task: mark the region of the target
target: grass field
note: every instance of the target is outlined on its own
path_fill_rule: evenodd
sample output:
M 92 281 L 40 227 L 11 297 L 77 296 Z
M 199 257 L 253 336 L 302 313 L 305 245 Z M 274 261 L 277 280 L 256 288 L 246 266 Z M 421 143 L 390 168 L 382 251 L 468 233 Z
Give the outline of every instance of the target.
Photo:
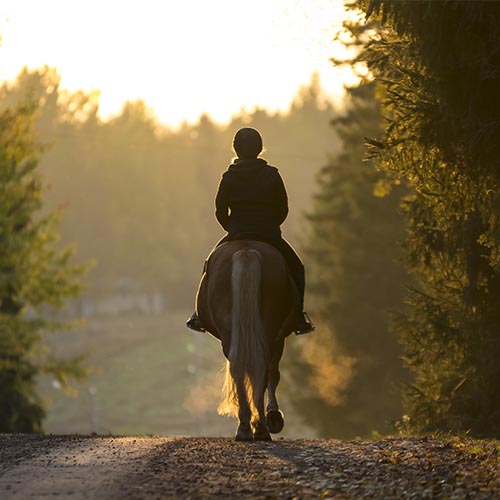
M 177 436 L 232 436 L 237 421 L 217 415 L 216 408 L 220 395 L 222 376 L 219 372 L 225 364 L 219 342 L 207 334 L 199 334 L 190 331 L 183 325 L 189 311 L 163 315 L 129 315 L 89 319 L 84 326 L 70 333 L 55 336 L 51 341 L 52 349 L 61 354 L 73 354 L 90 350 L 88 361 L 94 372 L 78 389 L 78 397 L 66 395 L 47 379 L 41 385 L 42 393 L 49 403 L 45 428 L 48 433 L 107 433 L 125 435 L 140 435 L 147 434 Z M 287 425 L 282 436 L 293 437 L 313 436 L 311 430 L 303 428 L 297 416 L 287 411 Z

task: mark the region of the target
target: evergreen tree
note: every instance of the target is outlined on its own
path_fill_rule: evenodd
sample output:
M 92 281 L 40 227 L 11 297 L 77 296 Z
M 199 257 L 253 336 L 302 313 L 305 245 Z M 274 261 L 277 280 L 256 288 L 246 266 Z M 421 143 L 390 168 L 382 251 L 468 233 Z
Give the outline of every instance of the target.
M 415 190 L 415 195 L 404 203 L 409 225 L 405 245 L 406 262 L 417 283 L 408 296 L 409 313 L 400 315 L 396 323 L 405 351 L 405 361 L 414 374 L 414 381 L 408 387 L 406 402 L 412 428 L 419 430 L 454 430 L 493 435 L 500 435 L 500 339 L 498 332 L 500 325 L 500 219 L 498 215 L 500 204 L 500 93 L 500 33 L 498 29 L 500 6 L 497 2 L 478 2 L 386 1 L 375 0 L 358 2 L 371 16 L 379 14 L 385 29 L 359 58 L 367 61 L 375 76 L 385 87 L 384 111 L 389 120 L 383 140 L 372 141 L 372 152 L 380 167 L 396 179 L 405 178 Z
M 401 307 L 403 293 L 402 288 L 406 275 L 399 260 L 400 252 L 398 241 L 403 237 L 403 219 L 398 210 L 402 192 L 400 188 L 387 196 L 387 183 L 384 176 L 374 168 L 373 162 L 366 161 L 364 138 L 380 134 L 383 122 L 380 112 L 379 86 L 369 82 L 364 67 L 354 66 L 353 60 L 369 39 L 369 34 L 378 28 L 375 23 L 365 23 L 361 16 L 352 16 L 335 39 L 348 48 L 346 59 L 332 61 L 338 65 L 352 65 L 358 74 L 359 84 L 346 89 L 346 112 L 331 122 L 341 144 L 341 149 L 319 173 L 313 207 L 308 216 L 308 237 L 304 246 L 308 275 L 308 306 L 318 324 L 318 332 L 304 344 L 300 353 L 302 362 L 295 356 L 295 364 L 290 370 L 304 388 L 300 395 L 293 394 L 298 409 L 321 435 L 349 438 L 369 435 L 374 432 L 385 433 L 392 429 L 391 423 L 401 415 L 401 399 L 398 385 L 403 373 L 399 346 L 389 327 L 389 310 Z M 310 383 L 304 386 L 307 377 Z
M 78 294 L 80 287 L 77 279 L 84 269 L 70 265 L 71 250 L 57 251 L 57 213 L 44 214 L 41 199 L 41 181 L 37 169 L 40 150 L 35 144 L 32 134 L 35 106 L 23 106 L 14 110 L 4 109 L 0 115 L 0 228 L 0 432 L 42 432 L 42 419 L 45 415 L 43 404 L 36 390 L 37 377 L 43 374 L 50 375 L 64 387 L 68 387 L 69 378 L 84 376 L 85 370 L 81 364 L 81 358 L 65 360 L 55 358 L 43 343 L 46 332 L 62 329 L 64 325 L 48 319 L 43 306 L 60 307 L 66 297 Z
M 390 423 L 401 415 L 400 395 L 397 386 L 402 370 L 398 343 L 389 330 L 388 311 L 401 305 L 404 274 L 401 264 L 397 262 L 399 251 L 397 242 L 403 236 L 403 218 L 397 211 L 401 194 L 395 192 L 386 197 L 375 196 L 383 187 L 381 175 L 370 162 L 365 162 L 364 137 L 378 134 L 381 129 L 381 118 L 374 83 L 365 83 L 358 87 L 348 89 L 347 113 L 332 123 L 341 140 L 342 150 L 320 173 L 313 211 L 308 216 L 310 232 L 305 248 L 309 288 L 309 302 L 319 325 L 317 337 L 313 337 L 307 341 L 330 350 L 329 358 L 320 355 L 320 350 L 310 345 L 305 346 L 316 396 L 309 393 L 297 399 L 297 407 L 324 436 L 351 437 L 369 435 L 372 431 L 385 432 L 390 431 Z M 303 369 L 296 376 L 303 378 Z

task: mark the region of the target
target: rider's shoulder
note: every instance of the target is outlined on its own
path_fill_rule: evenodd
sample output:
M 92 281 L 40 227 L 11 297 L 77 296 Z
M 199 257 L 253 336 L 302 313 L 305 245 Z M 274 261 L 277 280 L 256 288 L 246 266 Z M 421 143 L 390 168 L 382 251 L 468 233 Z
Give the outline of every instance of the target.
M 267 166 L 274 175 L 278 174 L 279 176 L 279 169 L 275 166 L 268 164 Z
M 276 182 L 279 181 L 281 182 L 281 175 L 279 170 L 277 167 L 269 165 L 270 171 L 270 175 Z
M 231 169 L 230 171 L 229 169 L 223 172 L 222 172 L 221 176 L 221 180 L 228 180 L 226 179 L 231 178 L 232 174 Z

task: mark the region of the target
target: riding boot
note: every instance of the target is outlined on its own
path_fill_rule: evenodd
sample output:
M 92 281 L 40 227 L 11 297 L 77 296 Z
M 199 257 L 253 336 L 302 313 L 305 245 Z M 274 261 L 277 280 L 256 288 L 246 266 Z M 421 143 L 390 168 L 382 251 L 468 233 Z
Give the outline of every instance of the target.
M 294 281 L 297 287 L 299 295 L 299 304 L 301 313 L 298 315 L 297 322 L 294 326 L 293 331 L 298 335 L 310 333 L 314 331 L 315 327 L 312 323 L 304 309 L 305 281 L 305 269 L 303 265 L 299 265 L 295 269 L 291 269 L 291 274 Z
M 206 332 L 206 330 L 201 321 L 197 315 L 195 311 L 192 316 L 186 321 L 186 326 L 191 329 L 198 332 Z M 206 274 L 208 266 L 208 258 L 204 263 L 202 277 Z
M 206 332 L 206 331 L 196 313 L 196 312 L 186 321 L 186 326 L 191 329 L 198 332 Z

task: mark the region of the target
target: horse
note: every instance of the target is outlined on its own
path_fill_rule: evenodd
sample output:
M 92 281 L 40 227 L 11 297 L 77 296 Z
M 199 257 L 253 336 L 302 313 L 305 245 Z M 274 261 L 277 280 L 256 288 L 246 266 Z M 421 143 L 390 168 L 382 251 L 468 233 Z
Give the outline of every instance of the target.
M 196 302 L 197 313 L 206 330 L 221 341 L 223 353 L 227 359 L 222 399 L 218 409 L 219 414 L 237 417 L 239 422 L 235 438 L 237 441 L 272 440 L 270 433 L 280 433 L 284 426 L 283 414 L 279 408 L 276 393 L 280 378 L 279 365 L 284 349 L 285 337 L 291 333 L 294 316 L 298 309 L 298 291 L 291 277 L 284 257 L 277 249 L 265 242 L 248 240 L 234 240 L 225 243 L 215 249 L 210 256 L 197 293 Z M 264 400 L 266 388 L 268 392 L 267 408 L 264 414 Z

